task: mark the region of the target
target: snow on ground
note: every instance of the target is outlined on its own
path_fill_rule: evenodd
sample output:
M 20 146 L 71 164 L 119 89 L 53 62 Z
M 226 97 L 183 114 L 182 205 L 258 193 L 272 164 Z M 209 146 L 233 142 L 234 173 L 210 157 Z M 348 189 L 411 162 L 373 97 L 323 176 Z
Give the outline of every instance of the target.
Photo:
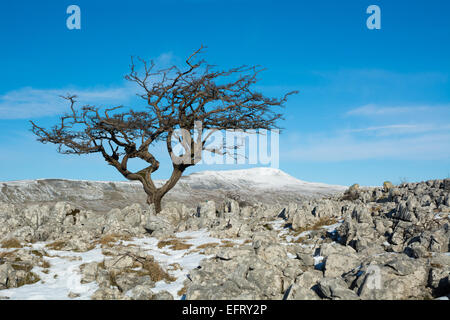
M 86 252 L 61 251 L 55 250 L 46 250 L 49 256 L 43 258 L 50 263 L 49 273 L 44 273 L 42 267 L 34 267 L 31 271 L 37 274 L 42 279 L 34 284 L 22 286 L 18 288 L 12 288 L 0 291 L 1 295 L 10 299 L 27 300 L 56 300 L 69 299 L 68 294 L 71 292 L 80 295 L 75 299 L 89 299 L 98 287 L 95 282 L 84 284 L 80 284 L 81 276 L 78 268 L 82 264 L 92 262 L 101 262 L 104 258 L 100 248 L 98 247 Z M 35 250 L 44 248 L 46 243 L 41 242 L 33 244 L 29 250 Z
M 27 249 L 32 250 L 45 249 L 48 255 L 43 257 L 51 266 L 46 270 L 41 267 L 35 267 L 31 270 L 38 275 L 41 280 L 34 284 L 27 285 L 17 288 L 12 288 L 0 291 L 0 296 L 6 297 L 10 299 L 28 300 L 41 299 L 47 300 L 76 299 L 90 299 L 91 295 L 99 288 L 95 281 L 87 284 L 81 284 L 82 275 L 79 270 L 80 265 L 92 262 L 102 262 L 105 258 L 99 245 L 87 252 L 78 252 L 46 249 L 46 242 L 39 242 L 30 245 Z M 198 247 L 207 244 L 221 244 L 225 241 L 241 245 L 246 239 L 222 239 L 211 237 L 207 229 L 197 231 L 188 231 L 176 233 L 174 238 L 192 246 L 188 249 L 176 250 L 168 246 L 158 247 L 159 240 L 151 237 L 135 238 L 126 241 L 119 240 L 122 246 L 132 245 L 141 249 L 153 257 L 170 275 L 177 279 L 173 282 L 167 283 L 163 280 L 157 282 L 152 290 L 155 293 L 165 290 L 171 293 L 175 299 L 183 298 L 177 293 L 184 287 L 183 283 L 188 276 L 190 271 L 198 267 L 202 260 L 212 256 L 204 255 L 204 249 Z M 269 223 L 286 245 L 306 236 L 310 231 L 306 231 L 295 236 L 289 234 L 289 228 L 285 227 L 285 220 L 277 219 Z M 329 226 L 322 226 L 329 232 L 333 232 L 342 222 L 342 220 L 337 223 Z M 320 267 L 323 257 L 315 255 L 314 259 L 316 267 Z M 288 254 L 288 258 L 297 258 L 292 254 Z M 178 264 L 180 268 L 173 268 Z
M 242 244 L 244 240 L 226 239 L 211 238 L 206 230 L 199 231 L 188 231 L 176 233 L 176 238 L 183 240 L 184 243 L 193 245 L 192 247 L 184 250 L 173 250 L 168 247 L 158 248 L 157 244 L 160 240 L 153 238 L 145 238 L 135 239 L 128 241 L 123 241 L 123 245 L 135 245 L 143 249 L 149 254 L 153 256 L 164 269 L 169 270 L 169 274 L 175 277 L 177 280 L 171 283 L 167 283 L 163 280 L 157 282 L 155 287 L 151 290 L 156 293 L 165 290 L 169 292 L 176 298 L 182 298 L 177 292 L 183 288 L 183 281 L 187 278 L 189 271 L 197 267 L 203 259 L 211 257 L 202 253 L 203 249 L 197 252 L 192 252 L 199 246 L 209 243 L 215 243 L 219 244 L 224 240 L 233 242 L 237 244 Z M 179 264 L 182 269 L 170 270 L 170 265 Z
M 0 291 L 0 296 L 20 300 L 56 300 L 69 299 L 69 292 L 77 296 L 71 299 L 83 300 L 90 299 L 91 295 L 99 288 L 95 281 L 87 284 L 81 284 L 81 274 L 79 270 L 81 264 L 93 262 L 102 262 L 105 258 L 99 245 L 88 252 L 80 252 L 53 250 L 45 248 L 46 242 L 41 242 L 30 245 L 29 250 L 45 249 L 49 256 L 44 256 L 45 260 L 51 264 L 46 274 L 41 267 L 35 267 L 31 270 L 42 278 L 39 282 L 17 288 L 12 288 Z M 212 238 L 206 230 L 183 232 L 174 234 L 177 238 L 193 246 L 188 249 L 180 250 L 173 250 L 168 247 L 157 248 L 158 239 L 149 237 L 137 238 L 127 241 L 120 241 L 124 245 L 133 245 L 141 248 L 153 257 L 171 275 L 177 280 L 168 284 L 163 280 L 157 282 L 152 290 L 155 293 L 165 290 L 171 293 L 175 299 L 180 299 L 179 290 L 183 288 L 183 283 L 190 271 L 198 266 L 202 260 L 211 256 L 203 254 L 204 249 L 195 249 L 202 244 L 215 243 L 220 244 L 224 241 L 230 241 L 237 244 L 242 244 L 244 240 Z M 174 270 L 169 266 L 177 263 L 182 268 Z

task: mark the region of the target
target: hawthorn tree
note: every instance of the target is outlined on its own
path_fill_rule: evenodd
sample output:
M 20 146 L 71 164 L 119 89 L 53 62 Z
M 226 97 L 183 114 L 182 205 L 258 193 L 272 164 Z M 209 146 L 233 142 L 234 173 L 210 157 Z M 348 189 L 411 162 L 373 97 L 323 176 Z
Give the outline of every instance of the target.
M 187 168 L 200 162 L 202 151 L 223 154 L 227 152 L 226 148 L 209 148 L 207 142 L 208 136 L 201 135 L 203 131 L 270 129 L 279 128 L 276 121 L 283 117 L 275 108 L 283 106 L 289 96 L 297 91 L 287 93 L 281 98 L 269 98 L 258 92 L 253 90 L 252 85 L 258 81 L 257 76 L 263 69 L 257 66 L 243 66 L 225 70 L 219 70 L 202 60 L 195 62 L 203 46 L 186 59 L 186 67 L 182 69 L 174 66 L 156 71 L 154 61 L 139 60 L 142 71 L 138 72 L 137 68 L 132 57 L 129 74 L 124 79 L 135 83 L 142 90 L 137 95 L 145 101 L 145 109 L 135 109 L 118 106 L 105 108 L 89 105 L 76 108 L 76 95 L 68 95 L 63 97 L 70 105 L 70 111 L 62 116 L 57 124 L 48 129 L 43 128 L 31 121 L 33 133 L 37 135 L 39 142 L 57 144 L 58 152 L 64 154 L 83 154 L 100 153 L 108 164 L 117 169 L 126 179 L 140 181 L 147 196 L 147 204 L 154 204 L 156 213 L 161 212 L 161 200 L 167 192 L 173 188 Z M 150 146 L 159 141 L 165 143 L 168 152 L 171 156 L 173 169 L 170 178 L 161 186 L 157 187 L 152 179 L 152 175 L 159 167 L 159 162 L 149 150 Z M 128 167 L 129 159 L 138 158 L 146 162 L 145 168 L 133 173 Z M 176 156 L 173 151 L 174 142 L 182 144 L 184 151 L 183 156 Z M 201 129 L 195 128 L 197 123 L 201 123 Z M 196 139 L 192 138 L 198 130 Z

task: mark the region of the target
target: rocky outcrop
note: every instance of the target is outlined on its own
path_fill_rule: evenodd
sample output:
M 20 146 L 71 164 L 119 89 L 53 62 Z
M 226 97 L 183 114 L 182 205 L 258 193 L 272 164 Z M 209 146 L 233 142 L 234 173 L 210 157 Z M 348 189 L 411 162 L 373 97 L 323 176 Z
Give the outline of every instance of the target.
M 104 261 L 84 263 L 79 268 L 82 283 L 92 283 L 98 286 L 91 299 L 175 299 L 174 295 L 168 292 L 154 289 L 158 281 L 172 282 L 176 280 L 170 270 L 159 265 L 156 258 L 135 246 L 117 245 L 116 239 L 148 238 L 166 241 L 185 231 L 207 230 L 210 236 L 230 242 L 225 245 L 207 245 L 200 252 L 206 256 L 197 267 L 189 271 L 181 291 L 186 299 L 406 299 L 427 299 L 450 295 L 449 276 L 450 272 L 449 183 L 448 179 L 398 185 L 387 183 L 378 188 L 365 188 L 355 185 L 342 195 L 283 203 L 246 203 L 231 197 L 218 201 L 208 200 L 191 207 L 179 202 L 166 202 L 161 213 L 156 215 L 153 208 L 136 204 L 104 213 L 87 210 L 66 202 L 60 202 L 43 205 L 20 206 L 9 203 L 0 203 L 0 242 L 4 247 L 0 252 L 0 290 L 38 281 L 31 273 L 32 266 L 44 263 L 37 253 L 32 254 L 21 245 L 36 242 L 45 242 L 48 249 L 81 252 L 100 246 L 105 257 Z

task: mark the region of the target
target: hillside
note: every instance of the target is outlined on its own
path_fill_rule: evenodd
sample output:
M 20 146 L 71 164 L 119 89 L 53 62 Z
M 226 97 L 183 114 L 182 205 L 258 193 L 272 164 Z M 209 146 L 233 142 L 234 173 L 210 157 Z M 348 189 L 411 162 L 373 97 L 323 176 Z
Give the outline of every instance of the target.
M 174 189 L 167 194 L 164 201 L 180 201 L 193 206 L 204 200 L 221 200 L 227 195 L 239 196 L 242 201 L 252 202 L 259 201 L 265 203 L 282 202 L 298 200 L 304 197 L 313 197 L 329 195 L 343 191 L 347 187 L 301 181 L 289 175 L 278 169 L 268 168 L 255 168 L 251 169 L 222 171 L 207 171 L 195 173 L 182 177 Z M 139 182 L 119 182 L 97 181 L 54 179 L 40 179 L 5 182 L 0 182 L 0 202 L 19 204 L 42 203 L 49 203 L 59 201 L 65 201 L 75 203 L 82 208 L 105 212 L 113 208 L 121 208 L 134 203 L 145 204 L 146 196 Z M 165 182 L 159 179 L 155 184 L 160 185 Z

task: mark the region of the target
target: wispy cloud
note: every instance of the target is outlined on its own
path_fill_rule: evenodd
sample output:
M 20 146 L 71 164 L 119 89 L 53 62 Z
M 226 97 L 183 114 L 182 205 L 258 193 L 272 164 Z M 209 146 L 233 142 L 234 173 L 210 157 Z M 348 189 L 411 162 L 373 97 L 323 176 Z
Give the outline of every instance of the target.
M 376 126 L 372 126 L 360 128 L 352 129 L 342 130 L 342 133 L 352 133 L 371 134 L 380 136 L 384 136 L 396 134 L 416 134 L 421 133 L 442 131 L 446 131 L 450 130 L 450 125 L 433 124 L 397 124 Z
M 434 105 L 430 104 L 418 105 L 400 105 L 396 106 L 372 104 L 368 104 L 345 112 L 343 117 L 350 119 L 353 125 L 358 125 L 358 127 L 342 130 L 343 133 L 354 133 L 378 135 L 411 134 L 421 134 L 431 132 L 450 131 L 450 104 L 446 104 Z
M 345 115 L 352 116 L 385 116 L 407 114 L 415 114 L 432 111 L 433 109 L 442 108 L 442 106 L 382 106 L 374 104 L 368 104 L 363 106 L 350 110 Z
M 389 159 L 404 160 L 427 160 L 450 159 L 450 150 L 449 146 L 450 136 L 450 132 L 436 133 L 417 136 L 400 137 L 396 138 L 388 137 L 381 139 L 360 139 L 352 135 L 324 136 L 305 136 L 297 142 L 295 146 L 289 146 L 289 150 L 282 154 L 283 159 L 301 161 L 328 162 L 333 162 L 355 160 L 368 160 L 372 159 L 385 160 Z
M 49 116 L 60 114 L 67 111 L 67 101 L 60 97 L 69 94 L 77 95 L 77 101 L 79 105 L 91 104 L 92 105 L 105 105 L 112 104 L 117 105 L 129 103 L 134 96 L 139 92 L 139 88 L 132 83 L 124 82 L 121 86 L 111 87 L 80 88 L 72 87 L 41 89 L 30 87 L 25 87 L 10 91 L 0 95 L 0 119 L 25 119 Z M 167 52 L 160 55 L 154 60 L 157 68 L 166 68 L 176 62 L 177 58 L 172 52 Z
M 76 94 L 78 98 L 77 101 L 81 104 L 94 104 L 123 103 L 128 101 L 135 93 L 127 86 L 122 87 L 112 88 L 78 89 L 74 88 L 54 89 L 36 89 L 31 87 L 27 87 L 8 92 L 0 96 L 0 119 L 11 119 L 32 118 L 49 116 L 61 113 L 67 110 L 67 101 L 59 97 L 69 94 Z
M 350 110 L 345 115 L 349 117 L 351 127 L 339 129 L 332 131 L 324 131 L 319 134 L 310 134 L 300 135 L 296 133 L 297 142 L 286 150 L 284 156 L 288 159 L 294 159 L 306 161 L 330 162 L 360 160 L 370 160 L 374 159 L 381 160 L 393 159 L 400 160 L 431 160 L 450 159 L 450 105 L 403 105 L 395 106 L 370 104 Z
M 372 131 L 389 130 L 398 130 L 413 129 L 417 129 L 418 126 L 417 125 L 397 124 L 396 125 L 392 125 L 378 126 L 364 128 L 354 129 L 345 130 L 348 132 L 368 132 Z

